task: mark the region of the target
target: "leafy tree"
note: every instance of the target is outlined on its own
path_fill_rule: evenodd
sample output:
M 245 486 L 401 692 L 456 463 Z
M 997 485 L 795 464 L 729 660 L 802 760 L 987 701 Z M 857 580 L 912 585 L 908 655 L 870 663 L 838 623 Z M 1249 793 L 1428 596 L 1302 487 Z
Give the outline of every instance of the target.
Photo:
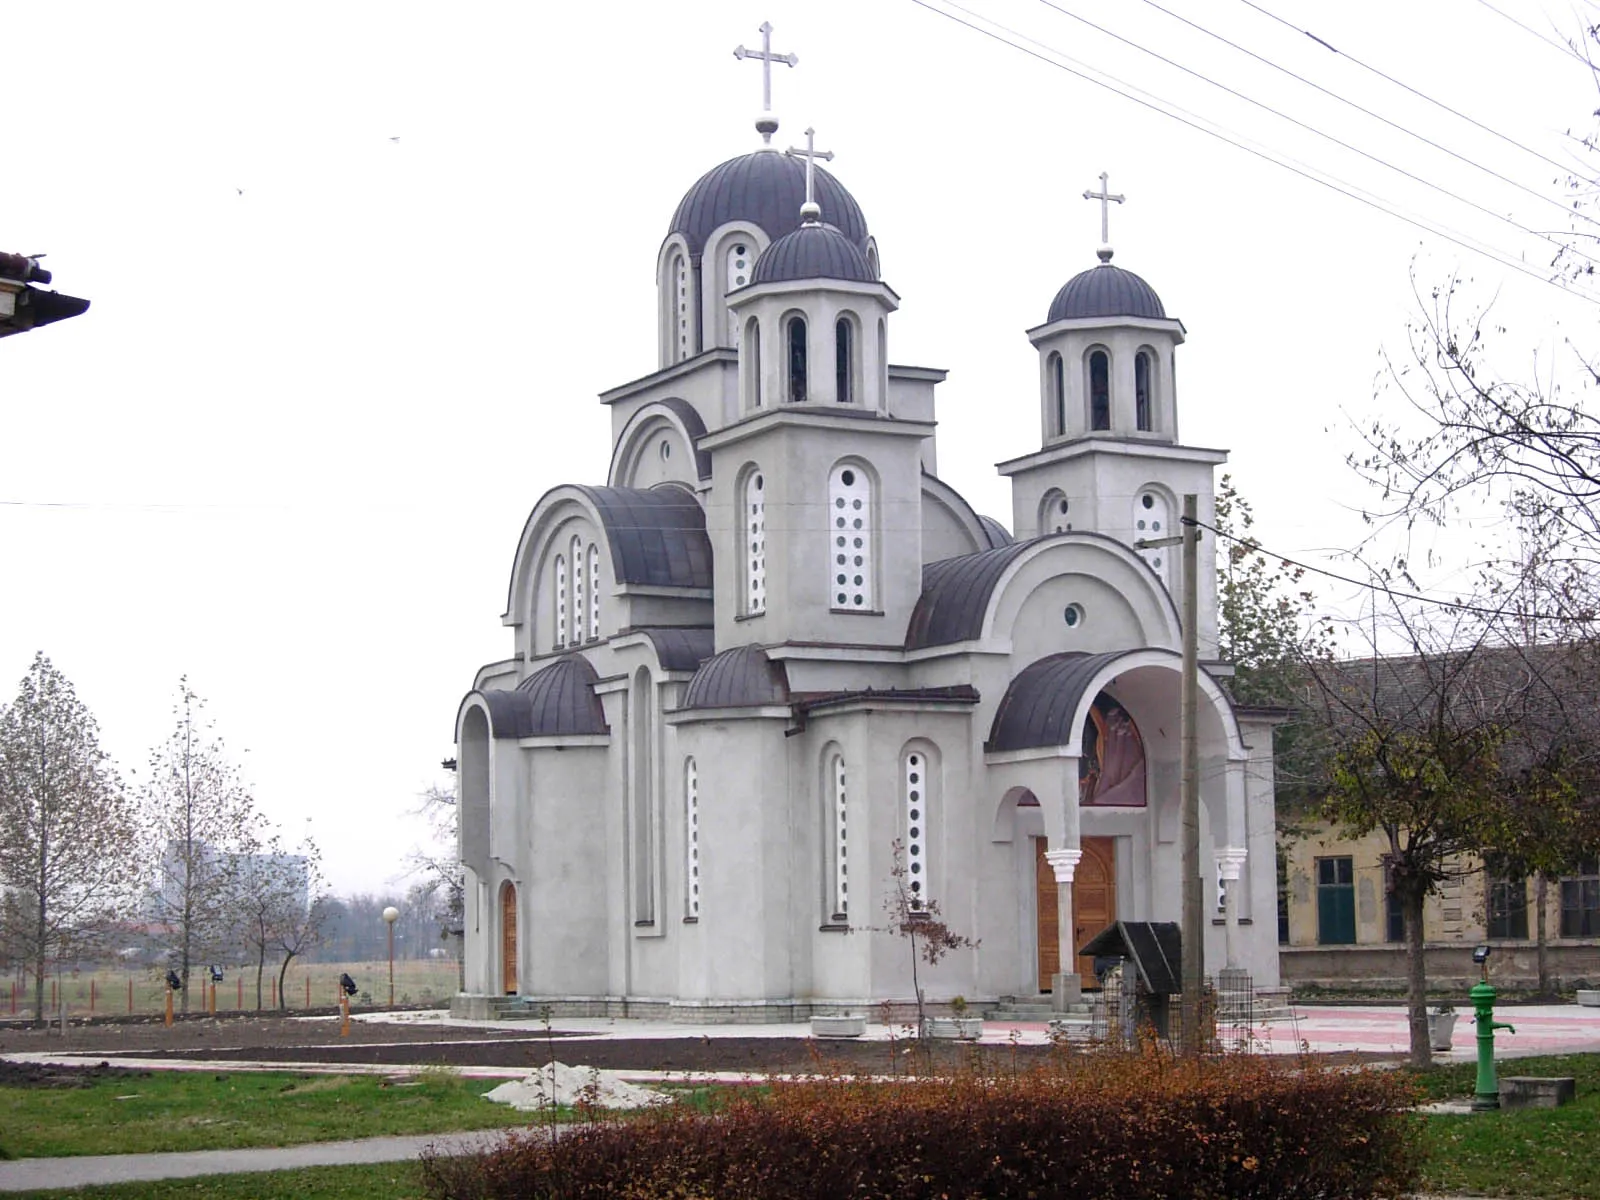
M 150 775 L 142 796 L 146 846 L 158 873 L 150 894 L 151 916 L 164 932 L 169 962 L 181 980 L 183 1011 L 188 1012 L 190 971 L 231 945 L 237 930 L 241 870 L 258 847 L 258 822 L 253 799 L 210 722 L 202 720 L 204 701 L 192 690 L 186 676 L 180 679 L 173 732 L 150 756 Z
M 98 725 L 71 685 L 43 653 L 37 653 L 12 703 L 0 710 L 0 883 L 5 893 L 6 942 L 34 976 L 34 1020 L 44 1020 L 44 982 L 50 965 L 86 952 L 128 910 L 138 871 L 135 813 L 98 742 Z

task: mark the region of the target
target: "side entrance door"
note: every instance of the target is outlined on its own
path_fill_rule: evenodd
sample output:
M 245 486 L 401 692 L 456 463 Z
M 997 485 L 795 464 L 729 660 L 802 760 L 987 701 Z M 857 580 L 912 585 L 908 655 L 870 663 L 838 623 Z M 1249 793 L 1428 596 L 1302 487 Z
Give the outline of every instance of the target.
M 516 889 L 514 884 L 507 882 L 502 885 L 501 892 L 502 976 L 504 994 L 513 995 L 518 994 L 517 963 L 517 914 Z

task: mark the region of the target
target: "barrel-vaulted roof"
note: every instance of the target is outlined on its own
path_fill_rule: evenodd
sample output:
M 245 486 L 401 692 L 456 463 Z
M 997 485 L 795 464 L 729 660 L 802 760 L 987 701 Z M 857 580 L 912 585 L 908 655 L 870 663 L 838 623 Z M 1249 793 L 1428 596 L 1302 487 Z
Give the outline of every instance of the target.
M 1064 652 L 1042 658 L 1029 665 L 1014 678 L 998 705 L 985 748 L 989 753 L 1065 745 L 1079 733 L 1074 721 L 1087 690 L 1102 670 L 1126 655 L 1129 650 L 1103 653 Z
M 649 489 L 585 486 L 577 488 L 594 507 L 604 527 L 611 554 L 615 578 L 624 584 L 709 589 L 713 586 L 711 546 L 706 534 L 704 512 L 693 495 L 684 488 L 670 485 Z
M 480 693 L 488 709 L 492 734 L 496 738 L 548 737 L 602 735 L 609 733 L 601 701 L 593 689 L 598 674 L 586 658 L 578 654 L 570 654 L 550 663 L 513 689 L 486 689 Z
M 760 646 L 746 645 L 723 651 L 702 664 L 685 689 L 682 705 L 684 709 L 706 709 L 759 707 L 787 704 L 790 698 L 786 673 L 781 662 L 773 662 Z

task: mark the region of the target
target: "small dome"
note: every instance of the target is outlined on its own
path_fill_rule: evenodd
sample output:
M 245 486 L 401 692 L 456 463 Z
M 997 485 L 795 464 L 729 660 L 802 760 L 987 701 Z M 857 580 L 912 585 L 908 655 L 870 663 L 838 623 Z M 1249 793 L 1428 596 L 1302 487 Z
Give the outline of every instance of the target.
M 774 242 L 763 251 L 753 268 L 752 283 L 758 284 L 818 279 L 872 282 L 876 279 L 865 255 L 841 230 L 830 224 L 804 224 Z
M 775 241 L 801 226 L 800 209 L 806 198 L 804 163 L 780 153 L 766 149 L 734 158 L 715 167 L 692 186 L 684 196 L 672 219 L 668 234 L 683 234 L 692 254 L 702 254 L 709 236 L 719 227 L 734 220 L 753 223 Z M 825 217 L 860 248 L 866 246 L 868 227 L 860 208 L 848 191 L 829 173 L 818 166 L 815 171 L 815 192 Z
M 1047 323 L 1067 319 L 1127 317 L 1164 320 L 1166 315 L 1162 302 L 1152 287 L 1140 276 L 1104 261 L 1098 266 L 1081 272 L 1060 289 L 1050 306 Z
M 789 702 L 789 692 L 785 670 L 781 662 L 772 662 L 761 646 L 747 645 L 725 650 L 701 664 L 684 691 L 681 707 L 685 709 L 708 709 L 783 705 Z

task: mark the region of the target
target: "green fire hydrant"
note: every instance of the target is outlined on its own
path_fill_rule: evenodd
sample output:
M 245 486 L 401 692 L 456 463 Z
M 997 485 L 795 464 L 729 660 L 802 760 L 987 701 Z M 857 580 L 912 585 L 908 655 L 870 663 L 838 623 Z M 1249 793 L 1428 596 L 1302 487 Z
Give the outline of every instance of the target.
M 1475 1092 L 1472 1107 L 1475 1111 L 1498 1110 L 1500 1104 L 1494 1058 L 1494 1030 L 1506 1029 L 1515 1034 L 1514 1025 L 1493 1021 L 1493 1007 L 1497 992 L 1486 978 L 1470 989 L 1469 996 L 1474 1006 L 1477 1031 L 1478 1068 Z

